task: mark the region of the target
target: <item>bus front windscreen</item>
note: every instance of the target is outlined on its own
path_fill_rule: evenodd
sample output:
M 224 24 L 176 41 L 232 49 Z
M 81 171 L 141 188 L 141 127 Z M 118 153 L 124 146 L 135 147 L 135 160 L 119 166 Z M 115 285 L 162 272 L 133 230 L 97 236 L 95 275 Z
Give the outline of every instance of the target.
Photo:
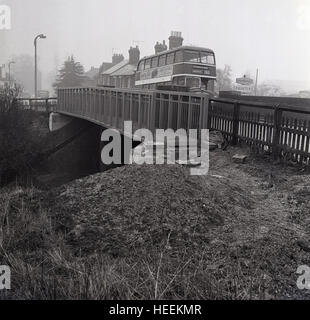
M 212 52 L 206 52 L 208 51 L 202 52 L 190 50 L 185 50 L 184 55 L 184 61 L 187 62 L 194 62 L 199 63 L 210 64 L 214 65 L 215 64 L 215 60 L 214 55 Z
M 215 63 L 215 61 L 214 54 L 210 52 L 201 52 L 201 63 L 211 64 L 214 65 Z

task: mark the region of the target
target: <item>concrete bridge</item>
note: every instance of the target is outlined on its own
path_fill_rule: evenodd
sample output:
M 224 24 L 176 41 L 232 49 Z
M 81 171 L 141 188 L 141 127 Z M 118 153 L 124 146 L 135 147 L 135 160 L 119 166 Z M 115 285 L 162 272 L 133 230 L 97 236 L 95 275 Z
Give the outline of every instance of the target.
M 65 127 L 70 128 L 69 123 L 77 119 L 92 123 L 97 129 L 98 140 L 102 149 L 107 142 L 100 141 L 101 135 L 104 130 L 109 129 L 115 129 L 122 133 L 122 156 L 121 163 L 128 163 L 131 155 L 132 148 L 124 150 L 124 144 L 129 142 L 132 147 L 136 146 L 141 138 L 137 129 L 147 129 L 154 134 L 156 129 L 172 129 L 174 130 L 183 129 L 187 132 L 191 129 L 198 129 L 207 128 L 209 96 L 205 94 L 195 94 L 178 92 L 160 91 L 148 91 L 104 88 L 66 88 L 58 90 L 58 99 L 57 106 L 54 111 L 50 116 L 50 127 L 51 131 L 58 130 Z M 124 129 L 124 121 L 131 121 L 132 126 L 132 130 L 129 132 Z M 187 145 L 192 138 L 184 135 L 179 143 Z M 105 166 L 101 163 L 100 170 L 104 170 Z M 68 131 L 67 133 L 68 137 L 74 133 Z

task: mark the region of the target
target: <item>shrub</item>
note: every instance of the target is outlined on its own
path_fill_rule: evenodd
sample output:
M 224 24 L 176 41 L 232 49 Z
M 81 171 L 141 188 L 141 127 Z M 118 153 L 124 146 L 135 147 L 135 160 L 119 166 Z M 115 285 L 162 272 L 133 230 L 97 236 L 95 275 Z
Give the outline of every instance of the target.
M 1 89 L 0 90 L 0 186 L 6 184 L 31 168 L 34 162 L 41 154 L 41 149 L 42 151 L 40 140 L 36 135 L 32 127 L 34 116 L 32 111 L 20 109 L 16 98 L 18 94 L 18 89 L 11 89 L 6 87 Z

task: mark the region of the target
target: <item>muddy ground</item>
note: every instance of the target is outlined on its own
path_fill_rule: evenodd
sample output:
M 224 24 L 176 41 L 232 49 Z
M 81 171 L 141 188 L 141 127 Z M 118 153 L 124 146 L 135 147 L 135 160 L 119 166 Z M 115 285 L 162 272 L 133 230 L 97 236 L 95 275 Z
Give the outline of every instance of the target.
M 11 292 L 13 298 L 84 298 L 99 299 L 310 299 L 310 290 L 299 290 L 296 285 L 298 265 L 310 265 L 310 176 L 303 168 L 273 163 L 268 156 L 254 156 L 246 148 L 229 147 L 224 151 L 219 149 L 212 152 L 210 156 L 211 169 L 207 176 L 190 176 L 188 168 L 178 165 L 163 166 L 133 165 L 119 168 L 87 177 L 48 191 L 18 188 L 14 190 L 3 189 L 1 196 L 2 205 L 1 214 L 3 218 L 1 256 L 13 269 L 19 289 Z M 235 163 L 231 158 L 236 153 L 248 155 L 246 163 Z M 44 266 L 40 275 L 34 275 L 34 266 Z M 89 284 L 85 290 L 84 278 L 88 279 Z

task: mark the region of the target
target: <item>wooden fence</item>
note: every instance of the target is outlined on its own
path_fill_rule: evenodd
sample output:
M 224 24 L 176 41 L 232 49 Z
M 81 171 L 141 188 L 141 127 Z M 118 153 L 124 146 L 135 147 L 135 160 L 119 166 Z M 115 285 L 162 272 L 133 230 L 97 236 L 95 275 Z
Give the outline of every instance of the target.
M 275 159 L 282 159 L 308 165 L 310 164 L 310 105 L 308 111 L 304 108 L 300 109 L 291 106 L 270 105 L 252 102 L 224 99 L 211 99 L 209 102 L 209 112 L 208 127 L 222 132 L 226 138 L 233 144 L 243 142 L 249 145 L 254 149 L 271 153 Z

